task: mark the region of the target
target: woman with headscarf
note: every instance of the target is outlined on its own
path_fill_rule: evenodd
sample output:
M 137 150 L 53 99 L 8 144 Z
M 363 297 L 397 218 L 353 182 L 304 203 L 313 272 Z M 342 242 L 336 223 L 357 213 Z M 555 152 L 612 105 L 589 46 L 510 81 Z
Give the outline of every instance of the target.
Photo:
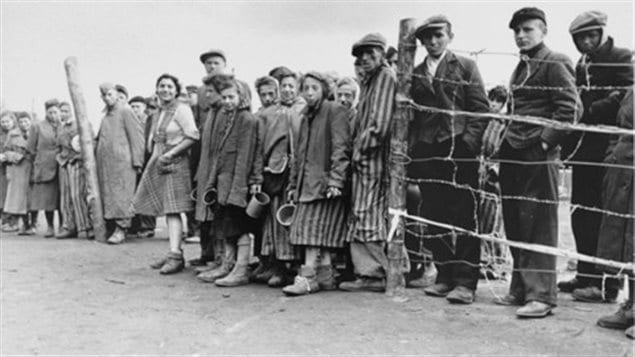
M 144 172 L 132 203 L 133 209 L 137 214 L 149 216 L 166 216 L 168 231 L 170 250 L 166 257 L 151 265 L 153 269 L 160 269 L 160 274 L 171 274 L 181 271 L 185 265 L 181 246 L 182 240 L 182 223 L 180 215 L 193 210 L 193 204 L 190 198 L 191 186 L 191 176 L 188 155 L 188 150 L 199 138 L 199 132 L 196 126 L 192 112 L 189 106 L 178 99 L 182 88 L 177 78 L 169 74 L 163 74 L 156 80 L 156 92 L 161 103 L 161 108 L 158 114 L 152 118 L 152 127 L 147 145 L 152 153 Z
M 59 203 L 58 166 L 56 159 L 57 151 L 57 130 L 60 119 L 60 112 L 59 103 L 56 99 L 52 99 L 45 102 L 46 115 L 46 119 L 32 125 L 28 140 L 28 151 L 33 160 L 32 165 L 31 180 L 33 184 L 30 194 L 29 201 L 32 209 L 36 211 L 44 210 L 47 224 L 47 229 L 44 236 L 46 238 L 54 237 L 55 233 L 54 226 L 54 215 Z
M 8 130 L 6 141 L 1 149 L 0 160 L 6 167 L 7 193 L 3 207 L 3 211 L 10 215 L 17 217 L 22 217 L 24 223 L 20 229 L 22 233 L 28 226 L 27 219 L 27 197 L 29 186 L 29 178 L 31 165 L 27 158 L 27 142 L 17 124 L 16 116 L 12 112 L 2 113 L 0 120 L 0 124 L 4 128 Z
M 249 236 L 254 230 L 254 221 L 245 212 L 250 195 L 260 192 L 262 180 L 262 157 L 258 143 L 258 121 L 250 111 L 251 96 L 247 85 L 227 75 L 218 75 L 211 83 L 222 98 L 222 107 L 205 122 L 201 155 L 197 176 L 197 205 L 196 219 L 202 221 L 211 221 L 210 233 L 211 239 L 218 243 L 223 242 L 224 254 L 217 268 L 199 273 L 197 277 L 204 282 L 213 282 L 218 286 L 226 287 L 243 285 L 249 283 L 248 268 L 251 241 Z
M 289 188 L 289 196 L 297 205 L 290 232 L 291 243 L 304 249 L 305 260 L 293 284 L 282 289 L 284 293 L 291 296 L 303 295 L 337 288 L 331 256 L 337 248 L 344 247 L 347 230 L 347 202 L 343 197 L 347 191 L 347 180 L 349 172 L 351 143 L 349 126 L 346 109 L 338 104 L 327 100 L 329 92 L 328 82 L 322 74 L 315 72 L 310 72 L 302 77 L 300 89 L 308 105 L 303 109 L 295 160 L 292 170 Z

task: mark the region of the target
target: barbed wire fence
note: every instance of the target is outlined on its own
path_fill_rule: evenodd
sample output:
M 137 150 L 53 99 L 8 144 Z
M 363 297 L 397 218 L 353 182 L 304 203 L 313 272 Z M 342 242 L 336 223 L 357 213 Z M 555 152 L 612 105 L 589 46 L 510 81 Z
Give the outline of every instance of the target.
M 583 210 L 633 220 L 635 215 L 556 200 L 537 199 L 532 197 L 505 195 L 496 190 L 486 189 L 483 184 L 486 168 L 497 168 L 499 164 L 534 165 L 555 164 L 559 166 L 574 165 L 635 170 L 633 166 L 601 162 L 574 160 L 585 134 L 590 133 L 615 136 L 619 135 L 634 136 L 633 130 L 610 125 L 590 125 L 578 121 L 562 122 L 548 118 L 514 114 L 515 100 L 513 93 L 517 90 L 544 91 L 604 91 L 607 96 L 616 91 L 625 91 L 633 86 L 598 86 L 586 85 L 571 87 L 525 85 L 527 78 L 518 85 L 510 85 L 509 92 L 511 114 L 493 113 L 476 113 L 462 110 L 453 103 L 452 108 L 446 109 L 418 104 L 410 96 L 411 81 L 423 79 L 453 86 L 455 91 L 464 86 L 483 86 L 482 82 L 455 80 L 437 77 L 432 78 L 413 73 L 415 52 L 418 48 L 414 34 L 416 19 L 403 19 L 400 24 L 400 29 L 397 78 L 398 86 L 391 144 L 391 154 L 390 227 L 388 239 L 388 257 L 392 271 L 406 258 L 399 251 L 407 251 L 411 263 L 422 264 L 465 264 L 496 275 L 510 274 L 515 271 L 528 271 L 562 275 L 566 270 L 520 269 L 511 267 L 509 248 L 520 249 L 587 262 L 613 268 L 617 274 L 577 274 L 585 277 L 602 279 L 603 285 L 607 278 L 632 279 L 624 272 L 633 270 L 633 263 L 612 261 L 551 246 L 507 240 L 502 225 L 502 200 L 516 200 L 556 206 L 568 205 L 570 213 L 576 210 Z M 553 160 L 533 161 L 504 160 L 493 156 L 480 155 L 476 158 L 452 158 L 455 148 L 454 120 L 457 116 L 500 122 L 504 128 L 498 133 L 501 139 L 511 123 L 523 123 L 580 133 L 577 144 L 571 153 L 563 158 Z M 406 208 L 406 192 L 408 185 L 424 183 L 444 185 L 469 192 L 474 201 L 473 217 L 476 227 L 472 230 L 420 216 L 418 212 L 409 212 Z M 421 112 L 443 115 L 451 121 L 452 139 L 449 154 L 445 156 L 413 157 L 409 156 L 408 137 L 408 128 L 413 119 L 413 112 Z M 436 261 L 424 247 L 423 240 L 454 238 L 459 235 L 482 240 L 486 259 L 477 264 L 464 260 Z M 409 177 L 406 166 L 427 161 L 443 161 L 454 165 L 452 180 Z M 456 181 L 457 162 L 472 162 L 479 165 L 480 181 L 478 188 Z M 528 67 L 538 62 L 561 62 L 549 60 L 538 60 L 514 53 L 498 52 L 485 50 L 471 51 L 453 49 L 452 51 L 470 56 L 478 63 L 479 56 L 490 55 L 516 56 Z M 396 278 L 394 271 L 388 273 L 387 295 L 395 295 L 403 292 L 403 280 Z M 590 78 L 589 67 L 616 67 L 633 66 L 633 63 L 589 63 L 579 67 L 586 71 L 586 79 Z M 404 238 L 406 234 L 419 240 L 418 250 L 405 249 Z M 433 234 L 428 232 L 432 226 L 445 232 Z M 488 281 L 487 286 L 495 298 L 499 298 Z M 483 218 L 488 219 L 487 227 L 480 227 Z M 577 106 L 574 118 L 580 118 Z

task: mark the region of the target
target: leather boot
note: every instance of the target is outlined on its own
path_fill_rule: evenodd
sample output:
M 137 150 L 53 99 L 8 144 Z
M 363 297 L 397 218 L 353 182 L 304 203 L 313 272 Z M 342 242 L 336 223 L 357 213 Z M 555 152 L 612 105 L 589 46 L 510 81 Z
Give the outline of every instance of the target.
M 153 269 L 158 269 L 162 268 L 165 263 L 166 263 L 168 259 L 168 255 L 165 256 L 157 260 L 150 264 L 150 267 Z
M 185 263 L 182 253 L 170 252 L 167 257 L 165 264 L 160 268 L 160 274 L 166 275 L 169 274 L 173 274 L 181 271 L 184 269 Z
M 261 261 L 257 268 L 253 272 L 250 279 L 254 282 L 261 283 L 267 283 L 271 279 L 274 274 L 274 269 L 273 265 L 269 256 L 263 256 Z
M 295 277 L 293 285 L 288 285 L 282 289 L 283 293 L 289 296 L 297 296 L 309 294 L 318 292 L 321 289 L 316 279 L 316 272 L 314 268 L 310 266 L 303 265 L 300 270 L 299 275 Z
M 224 255 L 221 263 L 219 267 L 215 269 L 207 271 L 202 272 L 197 275 L 197 278 L 202 281 L 212 283 L 216 280 L 224 277 L 230 273 L 233 268 L 235 261 L 236 246 L 225 242 L 224 247 Z
M 335 271 L 331 265 L 325 266 L 318 266 L 316 272 L 316 280 L 322 290 L 334 290 L 338 288 L 335 277 Z
M 598 319 L 597 324 L 602 327 L 614 329 L 626 329 L 634 325 L 635 320 L 634 317 L 635 312 L 633 306 L 633 300 L 628 300 L 621 304 L 619 308 L 614 314 L 603 316 Z
M 231 287 L 245 285 L 249 283 L 249 267 L 248 269 L 250 250 L 250 237 L 246 234 L 238 238 L 237 247 L 237 252 L 236 263 L 230 273 L 223 278 L 214 281 L 215 285 L 222 287 Z

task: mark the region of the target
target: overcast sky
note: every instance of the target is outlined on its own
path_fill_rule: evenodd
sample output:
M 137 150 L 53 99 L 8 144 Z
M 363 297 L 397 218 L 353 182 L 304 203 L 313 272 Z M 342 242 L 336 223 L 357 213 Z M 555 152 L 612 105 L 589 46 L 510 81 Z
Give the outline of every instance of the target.
M 633 1 L 488 2 L 480 1 L 366 1 L 362 2 L 326 1 L 209 2 L 179 1 L 32 1 L 26 2 L 1 0 L 0 95 L 4 107 L 13 110 L 34 110 L 42 118 L 44 100 L 55 97 L 64 100 L 69 98 L 63 63 L 67 56 L 77 56 L 79 63 L 81 80 L 91 121 L 99 122 L 103 105 L 99 97 L 98 84 L 107 81 L 124 84 L 132 95 L 148 95 L 153 92 L 155 79 L 163 72 L 173 73 L 186 84 L 199 84 L 205 72 L 197 57 L 208 48 L 222 48 L 227 54 L 229 67 L 234 69 L 237 77 L 250 83 L 276 66 L 285 65 L 294 70 L 331 70 L 343 75 L 352 75 L 351 45 L 366 33 L 379 32 L 387 37 L 389 44 L 396 46 L 400 19 L 411 17 L 422 20 L 431 15 L 442 13 L 452 20 L 455 36 L 451 48 L 462 50 L 486 50 L 500 52 L 517 52 L 511 31 L 507 26 L 512 13 L 523 6 L 537 6 L 546 11 L 549 33 L 546 43 L 553 49 L 566 54 L 575 62 L 579 57 L 568 33 L 568 27 L 575 16 L 586 10 L 601 10 L 608 14 L 609 24 L 608 31 L 620 46 L 633 48 L 634 16 Z M 485 82 L 489 84 L 506 83 L 517 61 L 513 56 L 488 55 L 477 58 Z

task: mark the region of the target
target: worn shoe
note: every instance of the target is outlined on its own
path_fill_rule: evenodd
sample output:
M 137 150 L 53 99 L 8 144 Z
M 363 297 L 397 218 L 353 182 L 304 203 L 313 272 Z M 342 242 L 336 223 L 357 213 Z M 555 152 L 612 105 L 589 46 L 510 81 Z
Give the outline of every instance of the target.
M 109 244 L 113 244 L 114 245 L 123 243 L 125 240 L 125 232 L 119 228 L 117 228 L 113 234 L 107 239 L 107 243 Z
M 13 224 L 5 223 L 7 224 L 3 224 L 1 229 L 3 233 L 4 232 L 9 233 L 16 232 L 20 229 L 19 228 L 17 224 Z
M 152 238 L 156 235 L 155 234 L 154 230 L 144 230 L 136 233 L 137 238 Z
M 543 318 L 551 314 L 553 307 L 550 305 L 539 301 L 530 301 L 516 311 L 516 316 L 524 318 Z
M 499 305 L 508 306 L 520 306 L 524 305 L 524 301 L 521 299 L 513 295 L 509 294 L 508 294 L 503 297 L 504 298 L 496 299 L 495 298 L 494 303 Z
M 44 238 L 53 238 L 55 236 L 55 232 L 53 227 L 51 226 L 49 226 L 46 231 L 44 235 Z
M 560 292 L 571 293 L 576 289 L 585 288 L 587 285 L 581 281 L 576 278 L 566 281 L 562 281 L 557 283 L 557 286 Z
M 29 227 L 25 229 L 20 231 L 18 234 L 18 235 L 23 236 L 31 236 L 36 234 L 36 233 L 34 229 L 35 228 Z
M 633 300 L 628 300 L 621 304 L 619 308 L 614 314 L 603 316 L 598 319 L 597 324 L 602 327 L 614 329 L 626 329 L 634 325 L 634 317 Z
M 161 267 L 159 272 L 164 275 L 173 274 L 181 271 L 184 269 L 185 263 L 182 253 L 178 253 L 170 252 L 167 257 L 165 264 Z
M 406 283 L 406 287 L 409 288 L 425 288 L 434 285 L 436 278 L 436 276 L 432 277 L 424 275 L 423 276 L 417 279 L 409 281 Z
M 335 269 L 331 266 L 318 266 L 316 270 L 316 280 L 319 285 L 321 290 L 325 290 L 329 291 L 332 290 L 336 290 L 338 287 L 335 276 Z
M 168 259 L 168 258 L 167 254 L 166 256 L 161 258 L 150 264 L 150 267 L 153 269 L 161 269 Z
M 289 296 L 299 296 L 318 292 L 321 289 L 316 279 L 316 270 L 309 266 L 302 266 L 299 273 L 295 278 L 293 284 L 287 286 L 282 289 L 283 293 Z
M 606 290 L 604 295 L 601 289 L 595 286 L 587 286 L 589 287 L 574 290 L 571 295 L 575 300 L 584 302 L 595 303 L 612 303 L 616 300 L 618 292 L 617 290 Z
M 73 231 L 68 231 L 70 230 L 63 229 L 60 233 L 56 235 L 56 239 L 68 239 L 77 238 L 77 232 Z
M 475 291 L 466 287 L 462 286 L 456 286 L 453 290 L 448 293 L 446 298 L 450 303 L 459 304 L 473 304 L 475 297 Z
M 233 267 L 233 263 L 226 262 L 228 263 L 223 262 L 220 266 L 215 269 L 210 270 L 199 273 L 197 276 L 198 279 L 204 282 L 211 283 L 215 282 L 216 280 L 224 277 L 228 275 Z
M 233 287 L 238 286 L 245 285 L 249 284 L 249 276 L 248 271 L 249 269 L 247 265 L 242 265 L 236 264 L 232 270 L 229 274 L 222 278 L 216 279 L 214 282 L 215 285 L 221 287 Z
M 340 283 L 339 288 L 341 290 L 352 292 L 361 292 L 365 291 L 372 292 L 385 292 L 385 279 L 372 278 L 362 277 L 352 281 L 344 282 Z
M 632 326 L 625 330 L 625 335 L 629 338 L 634 339 L 634 327 Z
M 203 266 L 196 266 L 194 269 L 195 273 L 200 273 L 213 270 L 219 268 L 221 264 L 217 262 L 212 262 L 208 264 Z
M 260 264 L 256 269 L 252 275 L 251 279 L 253 282 L 260 283 L 268 283 L 268 282 L 273 276 L 275 272 L 273 268 L 270 264 Z M 255 271 L 259 270 L 259 272 Z
M 446 297 L 451 290 L 452 292 L 452 288 L 448 285 L 444 283 L 438 283 L 424 289 L 424 293 L 427 295 L 438 297 Z
M 205 266 L 207 265 L 208 260 L 204 258 L 195 258 L 197 259 L 192 259 L 188 261 L 189 265 L 194 267 Z

